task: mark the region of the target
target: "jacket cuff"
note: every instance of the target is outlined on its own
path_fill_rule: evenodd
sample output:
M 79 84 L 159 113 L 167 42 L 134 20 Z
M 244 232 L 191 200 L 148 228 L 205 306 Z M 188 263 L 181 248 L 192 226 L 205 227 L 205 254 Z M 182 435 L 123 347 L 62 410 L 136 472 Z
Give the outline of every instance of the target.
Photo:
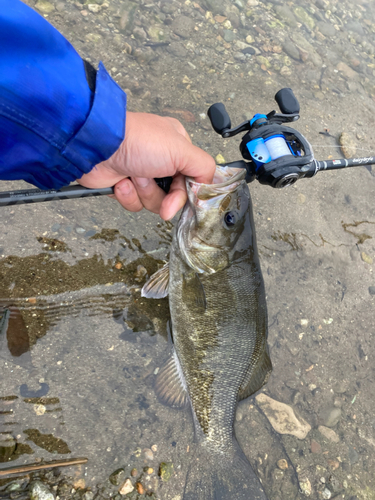
M 123 91 L 111 77 L 100 61 L 96 79 L 96 83 L 94 99 L 90 112 L 85 122 L 73 137 L 69 140 L 61 154 L 65 158 L 70 162 L 75 165 L 82 175 L 89 172 L 97 164 L 108 159 L 119 147 L 124 138 L 125 134 L 126 95 Z

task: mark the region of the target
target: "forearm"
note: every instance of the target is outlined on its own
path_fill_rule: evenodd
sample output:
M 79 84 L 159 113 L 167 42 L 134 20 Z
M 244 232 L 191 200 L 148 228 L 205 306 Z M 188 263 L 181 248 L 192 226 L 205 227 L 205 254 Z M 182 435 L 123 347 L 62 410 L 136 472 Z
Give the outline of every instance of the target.
M 88 77 L 84 62 L 66 39 L 42 17 L 18 0 L 1 0 L 0 23 L 0 179 L 5 180 L 23 179 L 42 188 L 59 188 L 91 171 L 94 165 L 107 159 L 117 150 L 125 135 L 125 118 L 126 96 L 105 70 L 104 66 L 100 64 L 95 78 Z

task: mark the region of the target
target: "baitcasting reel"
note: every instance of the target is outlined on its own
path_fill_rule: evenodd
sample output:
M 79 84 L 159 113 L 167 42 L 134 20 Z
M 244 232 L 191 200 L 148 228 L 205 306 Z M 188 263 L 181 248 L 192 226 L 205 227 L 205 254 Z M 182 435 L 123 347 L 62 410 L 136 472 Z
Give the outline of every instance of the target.
M 375 163 L 375 157 L 347 160 L 315 161 L 311 146 L 303 135 L 290 127 L 283 125 L 284 123 L 293 122 L 299 119 L 300 106 L 291 88 L 284 88 L 276 93 L 275 99 L 282 113 L 271 112 L 266 115 L 257 113 L 250 121 L 246 121 L 232 129 L 229 115 L 222 103 L 213 104 L 207 112 L 214 130 L 224 138 L 232 137 L 241 132 L 248 131 L 243 137 L 240 146 L 242 157 L 249 162 L 240 161 L 231 163 L 227 166 L 247 168 L 247 181 L 250 182 L 256 179 L 261 183 L 276 188 L 283 188 L 293 184 L 302 177 L 312 177 L 320 170 L 336 169 L 351 166 L 371 164 Z

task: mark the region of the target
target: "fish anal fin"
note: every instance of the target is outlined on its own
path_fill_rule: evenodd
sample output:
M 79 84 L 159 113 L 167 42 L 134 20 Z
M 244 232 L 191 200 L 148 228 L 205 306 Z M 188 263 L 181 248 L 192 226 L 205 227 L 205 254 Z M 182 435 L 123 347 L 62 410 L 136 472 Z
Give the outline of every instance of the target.
M 162 403 L 175 408 L 182 408 L 186 406 L 188 401 L 188 396 L 185 383 L 176 353 L 173 349 L 172 356 L 167 360 L 161 368 L 156 377 L 155 384 L 155 392 Z
M 142 297 L 158 299 L 166 297 L 168 295 L 169 281 L 169 263 L 167 263 L 159 270 L 150 277 L 143 287 L 141 293 Z
M 238 396 L 239 401 L 245 399 L 261 389 L 262 386 L 265 385 L 271 373 L 272 369 L 272 364 L 269 355 L 268 348 L 267 344 L 263 346 L 262 352 L 254 366 L 250 366 L 248 371 L 242 384 L 239 391 Z M 264 342 L 266 343 L 266 339 Z

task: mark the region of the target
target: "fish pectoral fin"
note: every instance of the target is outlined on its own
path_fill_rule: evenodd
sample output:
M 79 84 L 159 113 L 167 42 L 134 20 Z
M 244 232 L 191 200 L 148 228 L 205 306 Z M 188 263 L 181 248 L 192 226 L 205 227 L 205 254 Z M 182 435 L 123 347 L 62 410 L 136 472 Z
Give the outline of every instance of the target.
M 166 297 L 168 295 L 169 283 L 169 263 L 167 263 L 159 270 L 150 277 L 143 287 L 141 293 L 142 297 L 158 299 Z
M 267 381 L 271 373 L 272 369 L 272 364 L 270 359 L 267 345 L 265 345 L 261 355 L 253 366 L 250 366 L 246 375 L 244 381 L 241 386 L 238 395 L 238 400 L 240 401 L 250 396 L 259 390 Z
M 175 408 L 182 408 L 186 406 L 188 401 L 188 396 L 185 382 L 176 352 L 173 350 L 172 355 L 161 368 L 156 377 L 155 384 L 155 391 L 162 403 Z

